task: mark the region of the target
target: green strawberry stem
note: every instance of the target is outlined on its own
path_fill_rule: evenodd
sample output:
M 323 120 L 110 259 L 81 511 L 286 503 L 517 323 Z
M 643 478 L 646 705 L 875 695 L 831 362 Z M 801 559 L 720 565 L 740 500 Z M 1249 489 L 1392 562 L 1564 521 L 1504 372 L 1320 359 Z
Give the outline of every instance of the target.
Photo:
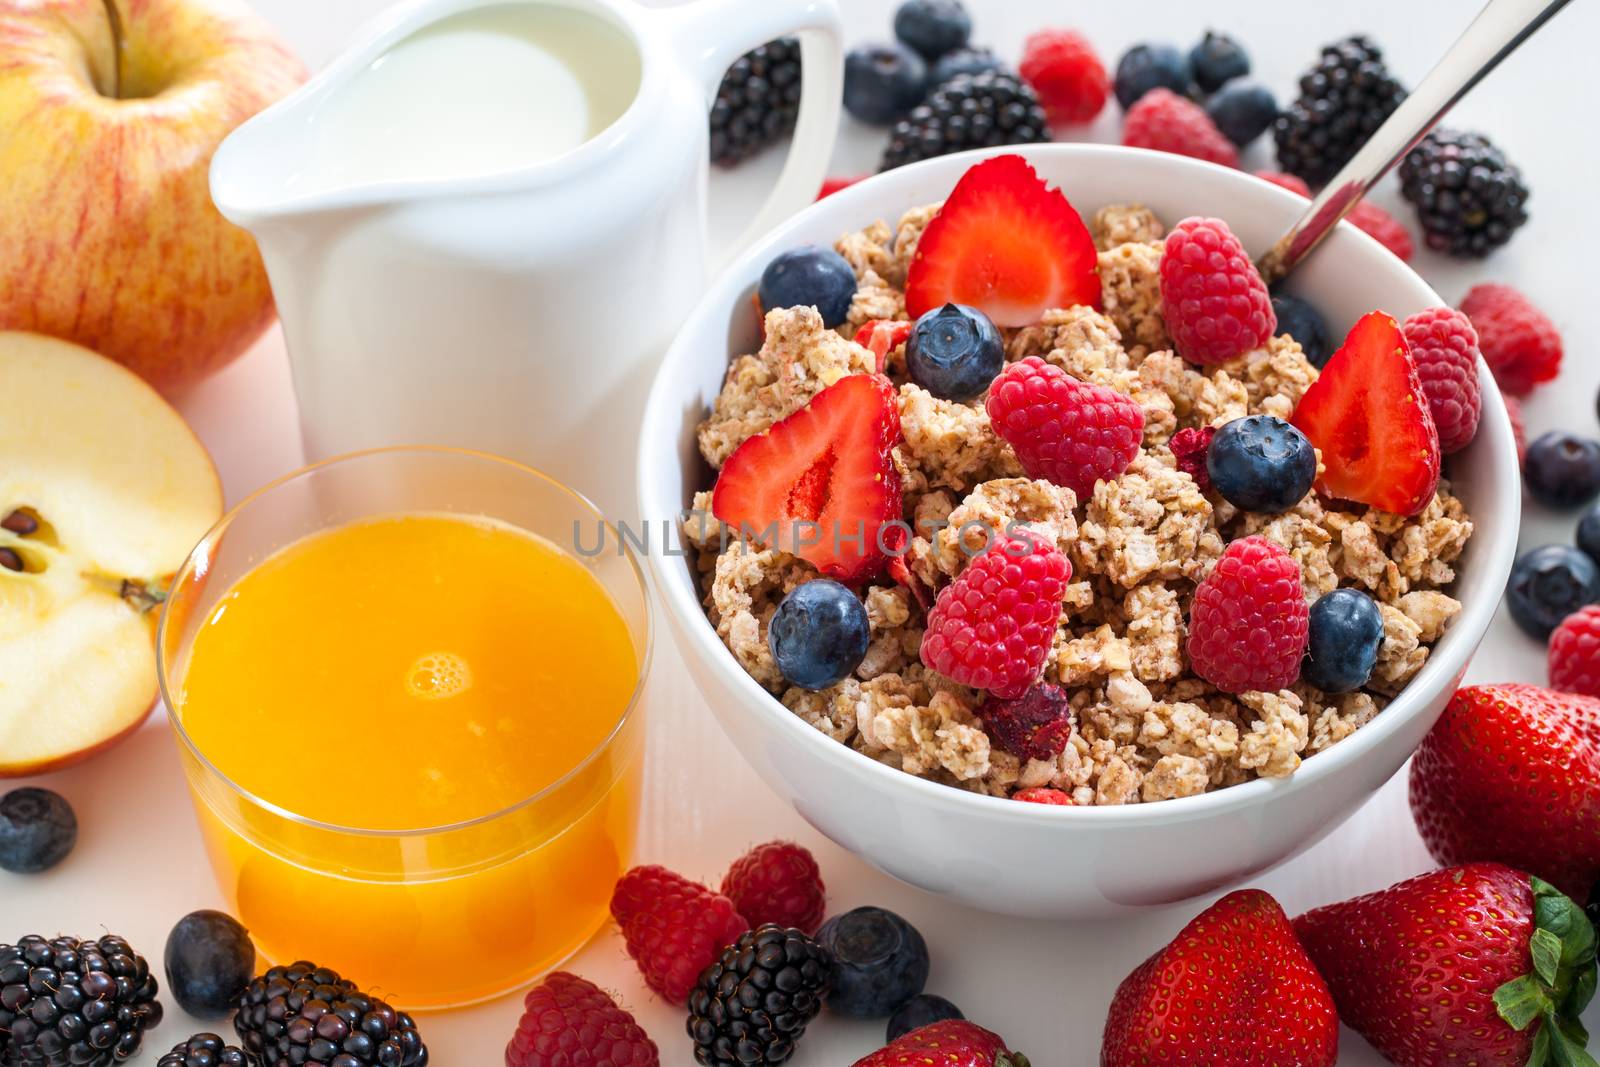
M 996 1059 L 993 1067 L 1031 1067 L 1029 1060 L 1023 1054 L 1015 1052 L 1006 1053 L 1002 1051 Z
M 1533 971 L 1503 984 L 1493 995 L 1500 1017 L 1519 1032 L 1541 1020 L 1526 1067 L 1600 1067 L 1586 1050 L 1588 1034 L 1578 1018 L 1596 991 L 1596 930 L 1580 907 L 1554 887 L 1536 877 L 1532 878 L 1535 930 L 1528 943 Z

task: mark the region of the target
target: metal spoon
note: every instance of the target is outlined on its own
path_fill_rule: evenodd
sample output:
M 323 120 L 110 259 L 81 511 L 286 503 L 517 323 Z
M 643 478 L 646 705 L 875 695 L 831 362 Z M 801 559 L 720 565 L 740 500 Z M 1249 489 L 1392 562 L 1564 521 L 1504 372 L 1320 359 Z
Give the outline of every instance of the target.
M 1571 0 L 1491 0 L 1427 76 L 1315 198 L 1300 219 L 1258 261 L 1259 270 L 1269 285 L 1289 274 L 1355 205 L 1430 130 L 1451 107 Z

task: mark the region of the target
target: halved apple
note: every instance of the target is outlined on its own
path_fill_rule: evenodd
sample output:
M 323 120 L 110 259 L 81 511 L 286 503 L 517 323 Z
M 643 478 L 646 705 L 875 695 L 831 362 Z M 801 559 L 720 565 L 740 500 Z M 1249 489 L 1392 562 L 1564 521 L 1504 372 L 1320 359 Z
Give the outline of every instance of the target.
M 127 735 L 149 715 L 157 696 L 154 644 L 155 610 L 169 577 L 222 512 L 221 484 L 208 454 L 180 415 L 136 375 L 100 355 L 70 343 L 29 333 L 0 332 L 0 679 L 0 777 L 39 773 L 82 760 Z

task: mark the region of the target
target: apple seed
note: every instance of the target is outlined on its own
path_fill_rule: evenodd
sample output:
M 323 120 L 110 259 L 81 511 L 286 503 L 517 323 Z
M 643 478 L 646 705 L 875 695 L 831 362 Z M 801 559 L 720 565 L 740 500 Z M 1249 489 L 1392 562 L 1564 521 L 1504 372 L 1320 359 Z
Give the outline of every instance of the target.
M 24 570 L 24 562 L 18 553 L 9 547 L 0 547 L 0 566 L 15 572 L 20 572 Z
M 16 509 L 0 520 L 0 528 L 23 537 L 29 536 L 37 531 L 39 527 L 39 522 L 35 517 L 21 509 Z

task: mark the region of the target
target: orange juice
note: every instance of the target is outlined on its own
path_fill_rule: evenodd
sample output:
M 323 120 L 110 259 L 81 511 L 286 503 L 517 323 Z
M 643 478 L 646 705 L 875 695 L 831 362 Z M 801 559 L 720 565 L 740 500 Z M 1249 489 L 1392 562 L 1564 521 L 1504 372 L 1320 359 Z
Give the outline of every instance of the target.
M 308 957 L 413 1008 L 468 1003 L 504 990 L 560 961 L 604 920 L 611 888 L 628 859 L 637 804 L 635 731 L 619 731 L 639 677 L 641 652 L 617 606 L 584 562 L 539 537 L 498 521 L 435 512 L 370 517 L 316 532 L 257 562 L 207 607 L 170 696 L 193 748 L 234 790 L 191 773 L 202 829 L 224 890 L 265 957 L 279 962 Z

